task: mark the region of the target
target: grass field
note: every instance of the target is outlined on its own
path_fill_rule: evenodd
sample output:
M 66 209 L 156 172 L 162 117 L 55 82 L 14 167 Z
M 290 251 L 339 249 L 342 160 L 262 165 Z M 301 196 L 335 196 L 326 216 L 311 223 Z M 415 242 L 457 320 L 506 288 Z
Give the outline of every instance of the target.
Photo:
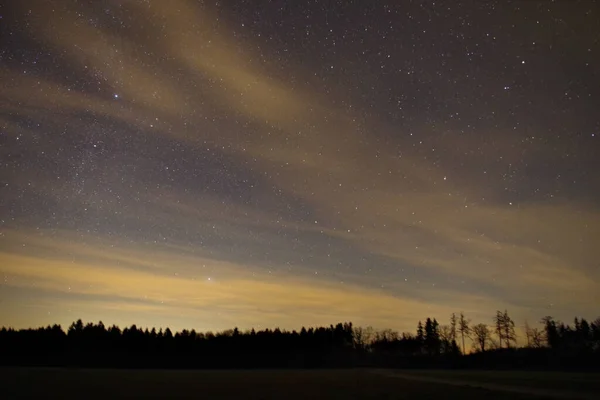
M 556 398 L 540 396 L 535 393 L 483 389 L 465 385 L 465 381 L 474 382 L 508 382 L 509 388 L 516 385 L 534 390 L 563 382 L 560 387 L 566 400 L 579 393 L 584 398 L 594 398 L 598 388 L 598 375 L 551 374 L 512 372 L 493 373 L 481 371 L 455 373 L 451 371 L 429 371 L 425 372 L 378 370 L 316 370 L 204 371 L 117 370 L 18 368 L 2 368 L 0 372 L 0 399 L 38 398 L 87 399 L 145 398 L 232 399 L 352 399 L 483 399 L 487 400 L 504 399 L 514 400 Z M 453 384 L 437 382 L 436 380 L 454 380 Z M 394 376 L 395 371 L 401 376 Z
M 460 371 L 447 370 L 443 371 L 403 371 L 404 374 L 421 378 L 431 378 L 443 380 L 463 381 L 504 386 L 518 388 L 551 391 L 555 393 L 568 392 L 573 394 L 578 393 L 585 397 L 586 394 L 595 394 L 596 398 L 600 400 L 600 374 L 594 373 L 539 372 L 533 371 Z

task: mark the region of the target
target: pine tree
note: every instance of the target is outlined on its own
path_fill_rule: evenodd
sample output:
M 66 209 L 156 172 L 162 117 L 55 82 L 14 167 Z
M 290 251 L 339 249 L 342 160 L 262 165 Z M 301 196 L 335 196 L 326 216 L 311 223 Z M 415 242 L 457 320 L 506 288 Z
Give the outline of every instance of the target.
M 417 340 L 422 350 L 423 344 L 424 346 L 425 338 L 424 329 L 421 321 L 418 322 L 417 333 Z
M 435 342 L 435 331 L 433 322 L 430 317 L 426 319 L 425 328 L 425 346 L 427 353 L 431 354 L 434 352 Z

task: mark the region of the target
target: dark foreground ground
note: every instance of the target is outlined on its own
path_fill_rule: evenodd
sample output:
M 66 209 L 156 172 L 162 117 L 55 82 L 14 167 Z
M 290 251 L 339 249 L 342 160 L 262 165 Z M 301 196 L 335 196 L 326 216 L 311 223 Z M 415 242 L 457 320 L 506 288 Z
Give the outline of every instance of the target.
M 459 372 L 449 371 L 361 370 L 269 370 L 247 371 L 188 371 L 132 370 L 56 369 L 32 368 L 1 368 L 0 373 L 0 399 L 42 398 L 81 399 L 151 398 L 222 399 L 382 399 L 483 399 L 487 400 L 504 399 L 516 400 L 527 399 L 600 399 L 600 374 L 464 371 Z

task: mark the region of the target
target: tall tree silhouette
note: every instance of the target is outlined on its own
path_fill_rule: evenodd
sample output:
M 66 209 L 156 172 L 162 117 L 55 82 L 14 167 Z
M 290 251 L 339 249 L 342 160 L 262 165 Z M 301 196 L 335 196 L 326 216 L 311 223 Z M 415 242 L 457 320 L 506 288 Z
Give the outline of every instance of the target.
M 490 341 L 491 337 L 491 333 L 487 325 L 482 323 L 474 325 L 471 329 L 472 334 L 479 351 L 485 352 Z
M 507 309 L 503 312 L 498 310 L 494 319 L 495 329 L 497 335 L 499 340 L 499 346 L 501 349 L 503 340 L 507 348 L 511 347 L 510 346 L 511 342 L 516 342 L 516 338 L 515 325 L 513 321 L 508 314 Z
M 450 319 L 450 341 L 456 341 L 457 323 L 457 319 L 455 313 L 452 313 Z
M 439 354 L 440 350 L 440 339 L 438 329 L 439 324 L 436 319 L 427 318 L 425 325 L 425 336 L 424 341 L 426 352 L 431 355 Z
M 527 347 L 538 348 L 542 347 L 543 339 L 544 336 L 542 331 L 538 328 L 530 326 L 526 320 L 525 325 L 525 332 L 527 343 Z
M 502 345 L 504 337 L 504 314 L 499 310 L 498 309 L 494 318 L 495 331 L 499 341 L 499 346 L 500 348 L 504 347 Z
M 469 337 L 470 331 L 470 320 L 466 318 L 465 317 L 463 312 L 461 312 L 459 317 L 458 326 L 458 330 L 461 335 L 462 343 L 462 348 L 463 354 L 467 354 L 465 352 L 465 336 Z
M 525 331 L 526 339 L 527 343 L 527 347 L 531 347 L 531 328 L 528 323 L 526 319 L 525 321 L 524 327 Z
M 515 329 L 515 324 L 508 314 L 506 309 L 503 314 L 502 322 L 503 320 L 503 326 L 504 338 L 508 349 L 511 342 L 515 342 L 516 346 L 516 338 L 517 340 Z
M 421 346 L 424 344 L 425 340 L 425 332 L 421 321 L 419 319 L 417 327 L 417 340 L 420 344 Z
M 560 338 L 558 333 L 557 324 L 551 316 L 546 316 L 540 321 L 544 324 L 544 328 L 546 337 L 546 341 L 548 346 L 555 349 L 559 347 L 560 343 Z

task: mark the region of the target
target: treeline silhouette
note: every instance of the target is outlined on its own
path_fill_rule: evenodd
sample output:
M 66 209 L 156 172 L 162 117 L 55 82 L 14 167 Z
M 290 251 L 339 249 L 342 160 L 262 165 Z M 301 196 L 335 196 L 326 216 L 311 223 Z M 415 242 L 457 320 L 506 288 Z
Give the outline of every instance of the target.
M 337 368 L 348 367 L 461 368 L 518 368 L 585 369 L 600 368 L 600 318 L 593 322 L 576 318 L 572 326 L 556 321 L 551 317 L 544 317 L 540 328 L 524 326 L 526 345 L 518 348 L 515 324 L 506 311 L 498 311 L 491 326 L 484 324 L 474 324 L 462 314 L 452 314 L 449 325 L 440 325 L 434 317 L 418 322 L 416 333 L 399 333 L 388 329 L 377 331 L 371 328 L 354 327 L 351 323 L 339 323 L 334 326 L 287 331 L 278 329 L 252 330 L 240 332 L 237 328 L 216 333 L 185 330 L 174 333 L 169 329 L 142 329 L 134 325 L 124 329 L 114 326 L 106 327 L 102 322 L 85 324 L 80 320 L 72 323 L 66 332 L 58 325 L 39 328 L 18 330 L 3 328 L 0 332 L 0 364 L 20 366 L 60 366 L 122 368 Z

